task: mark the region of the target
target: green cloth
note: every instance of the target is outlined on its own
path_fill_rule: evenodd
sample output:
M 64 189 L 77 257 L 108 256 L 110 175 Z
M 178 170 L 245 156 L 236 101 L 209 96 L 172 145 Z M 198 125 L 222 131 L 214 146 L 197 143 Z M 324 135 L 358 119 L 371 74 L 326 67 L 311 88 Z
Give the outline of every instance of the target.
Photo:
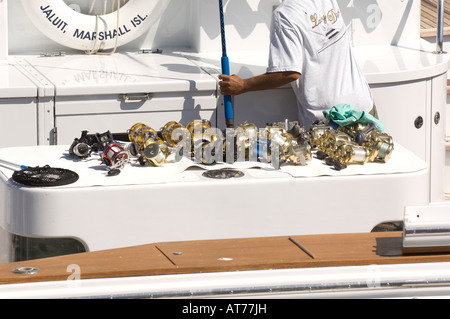
M 385 131 L 384 130 L 384 126 L 380 121 L 370 114 L 368 112 L 356 110 L 354 107 L 348 104 L 339 104 L 334 106 L 329 110 L 323 111 L 324 117 L 328 118 L 340 126 L 344 126 L 358 122 L 362 124 L 368 124 L 372 121 L 381 132 Z

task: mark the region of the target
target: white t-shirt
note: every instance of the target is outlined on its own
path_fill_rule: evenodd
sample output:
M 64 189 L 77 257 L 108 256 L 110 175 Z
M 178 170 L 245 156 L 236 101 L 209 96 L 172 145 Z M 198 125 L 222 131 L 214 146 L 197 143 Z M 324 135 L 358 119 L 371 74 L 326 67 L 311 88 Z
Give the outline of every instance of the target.
M 349 104 L 359 110 L 370 111 L 373 106 L 373 99 L 370 89 L 353 56 L 349 36 L 338 5 L 335 0 L 284 0 L 273 13 L 272 28 L 268 72 L 292 71 L 299 72 L 301 75 L 297 81 L 291 83 L 297 98 L 299 113 L 299 122 L 307 129 L 315 119 L 323 119 L 323 110 L 327 110 L 338 104 Z

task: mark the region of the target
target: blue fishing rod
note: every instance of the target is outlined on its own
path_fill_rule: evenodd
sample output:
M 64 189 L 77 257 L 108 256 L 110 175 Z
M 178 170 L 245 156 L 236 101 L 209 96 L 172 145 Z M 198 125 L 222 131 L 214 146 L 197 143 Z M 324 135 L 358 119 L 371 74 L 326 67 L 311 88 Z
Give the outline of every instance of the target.
M 219 0 L 220 21 L 221 27 L 222 51 L 221 65 L 222 69 L 222 73 L 226 75 L 230 75 L 230 71 L 229 60 L 227 54 L 226 48 L 225 29 L 224 19 L 223 6 L 222 0 Z M 229 95 L 224 95 L 224 101 L 225 119 L 227 128 L 234 128 L 234 121 L 232 101 L 232 97 Z

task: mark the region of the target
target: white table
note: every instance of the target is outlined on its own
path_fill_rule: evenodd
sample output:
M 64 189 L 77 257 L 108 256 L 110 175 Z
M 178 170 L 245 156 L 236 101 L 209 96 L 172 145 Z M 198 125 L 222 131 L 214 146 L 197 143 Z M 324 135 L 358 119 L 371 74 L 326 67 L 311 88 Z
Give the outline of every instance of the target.
M 0 149 L 0 160 L 31 166 L 47 165 L 69 169 L 79 173 L 79 181 L 69 185 L 56 187 L 32 187 L 20 185 L 11 180 L 13 169 L 0 165 L 0 226 L 9 233 L 31 237 L 43 237 L 74 238 L 82 242 L 87 251 L 110 249 L 154 242 L 329 233 L 368 232 L 380 222 L 403 220 L 404 206 L 429 204 L 429 171 L 426 163 L 409 151 L 397 144 L 388 164 L 370 163 L 363 165 L 353 165 L 344 170 L 336 171 L 315 158 L 305 166 L 282 166 L 280 170 L 275 170 L 269 165 L 245 162 L 232 165 L 245 173 L 244 177 L 224 180 L 211 179 L 201 175 L 207 169 L 216 169 L 227 165 L 196 166 L 190 161 L 166 164 L 162 167 L 145 167 L 133 164 L 127 165 L 118 176 L 107 176 L 105 166 L 100 164 L 99 157 L 93 156 L 84 161 L 70 157 L 67 146 L 41 146 L 8 148 Z

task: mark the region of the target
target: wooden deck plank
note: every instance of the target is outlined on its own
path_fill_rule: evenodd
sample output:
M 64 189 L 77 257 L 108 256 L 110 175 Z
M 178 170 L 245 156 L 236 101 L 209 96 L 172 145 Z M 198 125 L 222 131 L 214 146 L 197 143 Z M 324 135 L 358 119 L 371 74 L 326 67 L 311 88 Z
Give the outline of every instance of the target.
M 146 245 L 120 249 L 109 250 L 75 254 L 12 263 L 0 264 L 0 284 L 42 281 L 55 281 L 66 280 L 74 273 L 68 265 L 77 265 L 80 271 L 81 279 L 134 276 L 157 274 L 167 271 L 175 267 L 154 245 Z M 12 270 L 19 267 L 36 267 L 40 269 L 39 273 L 30 275 L 14 274 Z
M 322 267 L 353 266 L 360 265 L 408 263 L 450 262 L 450 254 L 402 255 L 402 232 L 380 232 L 378 233 L 314 235 L 292 236 L 312 257 L 285 236 L 276 237 L 212 240 L 158 243 L 133 247 L 77 254 L 4 264 L 0 264 L 0 284 L 27 282 L 56 281 L 68 280 L 71 273 L 68 265 L 77 265 L 80 270 L 80 279 L 105 278 L 209 272 Z M 23 266 L 40 268 L 40 272 L 32 275 L 21 275 L 12 273 L 12 269 Z
M 421 37 L 436 37 L 437 13 L 437 0 L 421 0 Z M 450 2 L 445 0 L 444 5 L 444 35 L 450 35 Z
M 171 259 L 178 267 L 195 272 L 202 272 L 214 269 L 218 271 L 223 271 L 239 269 L 242 270 L 272 268 L 285 268 L 294 267 L 297 265 L 307 265 L 311 258 L 304 252 L 292 243 L 288 237 L 271 237 L 269 238 L 253 238 L 203 241 L 197 242 L 188 242 L 166 243 L 157 244 L 158 248 L 171 258 Z M 183 252 L 179 255 L 173 255 L 174 251 Z

